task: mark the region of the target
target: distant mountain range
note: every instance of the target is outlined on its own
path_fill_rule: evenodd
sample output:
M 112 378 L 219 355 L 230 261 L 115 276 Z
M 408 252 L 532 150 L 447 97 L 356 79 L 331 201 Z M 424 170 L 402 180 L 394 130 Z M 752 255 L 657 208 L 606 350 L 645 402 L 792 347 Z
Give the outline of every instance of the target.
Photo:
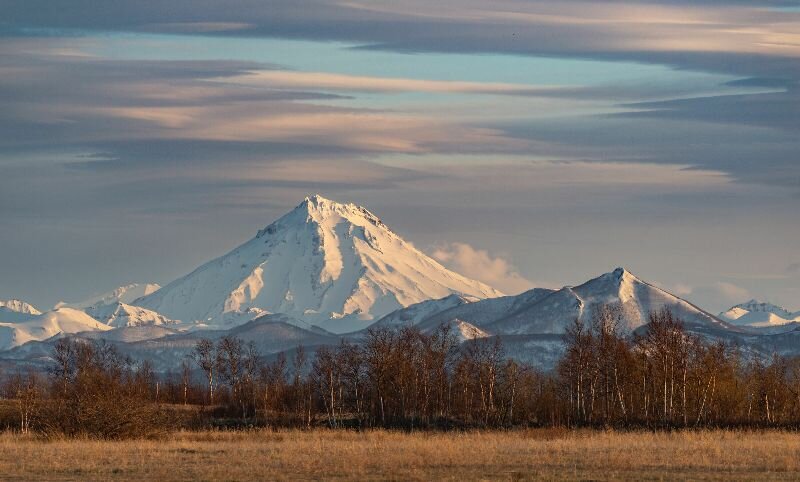
M 302 345 L 310 350 L 345 340 L 360 342 L 369 328 L 415 326 L 427 333 L 447 323 L 461 342 L 476 343 L 496 337 L 502 339 L 508 355 L 546 369 L 551 368 L 563 351 L 562 334 L 575 319 L 587 321 L 598 306 L 612 303 L 621 309 L 626 331 L 646 329 L 649 313 L 666 307 L 686 322 L 687 330 L 705 338 L 737 344 L 756 354 L 800 354 L 800 313 L 751 300 L 716 316 L 619 268 L 576 286 L 567 286 L 557 290 L 538 288 L 513 296 L 504 296 L 493 288 L 449 270 L 391 231 L 378 217 L 362 207 L 312 196 L 241 246 L 161 288 L 153 284 L 128 285 L 79 303 L 61 303 L 45 314 L 21 300 L 0 301 L 0 364 L 45 364 L 55 341 L 63 336 L 106 340 L 134 358 L 151 360 L 160 370 L 176 369 L 199 339 L 233 335 L 254 343 L 264 355 L 273 355 Z

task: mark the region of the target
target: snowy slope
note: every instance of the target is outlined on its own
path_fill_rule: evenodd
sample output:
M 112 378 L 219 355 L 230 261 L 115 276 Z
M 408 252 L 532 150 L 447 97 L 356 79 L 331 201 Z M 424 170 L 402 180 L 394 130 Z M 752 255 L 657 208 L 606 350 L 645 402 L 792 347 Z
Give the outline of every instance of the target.
M 0 300 L 0 308 L 6 308 L 6 311 L 14 312 L 31 315 L 39 315 L 42 313 L 32 305 L 28 303 L 21 300 L 14 299 L 4 301 Z
M 86 313 L 93 318 L 107 325 L 115 328 L 122 327 L 129 327 L 147 325 L 167 325 L 174 324 L 177 322 L 153 311 L 119 302 L 115 302 L 107 305 L 96 305 L 85 310 Z
M 480 299 L 472 297 L 453 295 L 441 299 L 424 301 L 395 311 L 378 320 L 368 328 L 416 326 L 423 332 L 430 332 L 442 324 L 448 324 L 455 320 L 478 326 L 484 326 L 514 313 L 551 294 L 553 290 L 541 288 L 536 288 L 515 296 L 504 296 L 493 298 Z
M 462 320 L 455 319 L 446 323 L 450 326 L 452 332 L 455 336 L 457 340 L 461 343 L 472 340 L 486 338 L 491 336 L 490 334 L 474 325 Z
M 5 350 L 31 341 L 44 340 L 60 334 L 67 334 L 88 331 L 106 331 L 112 328 L 97 321 L 82 311 L 69 308 L 62 308 L 38 315 L 28 320 L 15 323 L 0 323 L 0 350 Z
M 419 328 L 424 331 L 429 331 L 444 323 L 448 323 L 454 320 L 461 320 L 482 328 L 496 321 L 523 310 L 554 292 L 553 290 L 542 288 L 535 288 L 515 296 L 506 296 L 481 300 L 473 303 L 457 306 L 432 315 L 418 324 Z
M 448 270 L 391 231 L 381 220 L 364 208 L 351 204 L 339 204 L 317 195 L 304 200 L 299 206 L 258 233 L 256 237 L 223 256 L 210 262 L 152 294 L 139 299 L 135 304 L 185 322 L 199 320 L 212 324 L 228 312 L 258 308 L 273 313 L 283 313 L 336 333 L 359 330 L 392 311 L 426 300 L 440 298 L 455 294 L 485 298 L 501 295 L 497 290 Z
M 118 302 L 130 304 L 140 297 L 151 294 L 161 288 L 158 284 L 146 283 L 135 283 L 119 287 L 109 292 L 101 294 L 80 302 L 71 303 L 61 302 L 57 304 L 55 308 L 67 307 L 78 309 L 85 309 L 96 306 L 107 305 Z
M 442 312 L 458 306 L 479 301 L 478 298 L 455 295 L 451 295 L 440 299 L 423 301 L 404 308 L 396 310 L 386 315 L 370 326 L 376 328 L 414 326 Z
M 411 317 L 422 331 L 429 331 L 441 324 L 457 320 L 466 321 L 493 335 L 561 334 L 576 317 L 588 322 L 595 307 L 604 304 L 616 304 L 622 307 L 627 328 L 634 329 L 646 323 L 650 312 L 667 307 L 690 324 L 702 324 L 721 325 L 727 328 L 734 328 L 688 302 L 641 280 L 622 268 L 600 276 L 576 287 L 565 287 L 559 290 L 537 288 L 518 295 L 479 300 L 471 303 L 462 303 L 450 308 L 429 314 L 421 319 L 411 316 L 421 309 L 416 305 L 389 315 L 395 318 Z M 382 320 L 375 324 L 380 326 Z M 428 303 L 431 307 L 436 304 Z
M 390 326 L 398 320 L 410 320 L 424 332 L 431 331 L 441 324 L 457 320 L 469 323 L 492 335 L 521 335 L 562 334 L 567 326 L 578 317 L 588 323 L 595 308 L 604 304 L 613 304 L 621 306 L 627 328 L 632 330 L 647 323 L 650 312 L 668 307 L 689 325 L 707 325 L 740 331 L 690 303 L 643 281 L 621 267 L 612 272 L 602 275 L 576 287 L 567 286 L 559 290 L 537 288 L 518 295 L 479 300 L 468 303 L 458 303 L 447 309 L 443 300 L 421 303 L 393 313 L 375 323 L 375 326 Z M 437 312 L 436 307 L 446 307 Z
M 607 273 L 576 287 L 565 287 L 546 296 L 526 308 L 490 324 L 480 327 L 496 334 L 528 334 L 563 333 L 566 327 L 577 318 L 588 323 L 595 308 L 604 304 L 616 304 L 621 306 L 627 328 L 633 330 L 647 323 L 649 313 L 667 307 L 688 325 L 719 326 L 729 329 L 736 328 L 684 300 L 661 289 L 641 280 L 623 268 L 618 268 L 612 272 Z
M 766 303 L 755 300 L 750 300 L 748 302 L 736 305 L 727 311 L 719 314 L 719 317 L 735 325 L 757 327 L 767 327 L 784 325 L 795 322 L 800 322 L 800 312 L 790 312 L 784 308 L 770 303 Z
M 124 326 L 107 331 L 82 332 L 80 336 L 86 339 L 101 340 L 118 342 L 131 343 L 147 340 L 159 339 L 164 337 L 181 333 L 175 327 L 168 325 L 152 325 Z

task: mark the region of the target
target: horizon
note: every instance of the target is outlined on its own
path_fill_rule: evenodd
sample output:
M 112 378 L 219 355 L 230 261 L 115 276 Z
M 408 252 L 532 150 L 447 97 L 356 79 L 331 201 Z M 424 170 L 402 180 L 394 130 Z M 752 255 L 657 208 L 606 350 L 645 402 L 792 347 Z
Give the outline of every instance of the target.
M 348 207 L 352 206 L 366 210 L 377 217 L 381 221 L 380 217 L 366 207 L 352 202 L 341 202 L 326 197 L 319 193 L 308 193 L 301 202 L 263 228 L 257 231 L 256 238 L 265 230 L 285 217 L 313 201 L 318 204 L 328 202 L 337 206 Z M 639 277 L 625 266 L 620 265 L 599 273 L 595 273 L 580 282 L 566 284 L 559 286 L 533 286 L 525 290 L 536 288 L 547 288 L 555 291 L 564 288 L 570 288 L 581 285 L 589 281 L 621 271 L 626 272 L 638 278 Z M 86 304 L 88 300 L 105 296 L 114 296 L 110 291 L 92 293 L 84 300 L 61 300 L 51 307 L 33 306 L 43 312 L 64 307 L 68 308 L 73 304 Z M 738 306 L 755 303 L 764 304 L 774 304 L 767 300 L 763 300 L 755 298 L 751 298 L 736 303 L 717 312 L 706 310 L 713 316 Z M 450 259 L 439 256 L 435 253 L 424 253 L 433 257 L 434 261 L 438 261 L 445 267 L 452 270 L 453 268 L 448 267 Z M 136 281 L 114 288 L 114 290 L 136 286 L 149 286 L 153 283 Z M 253 240 L 252 236 L 250 239 L 231 248 L 226 253 L 233 251 Z M 655 283 L 653 285 L 680 298 L 685 299 L 681 296 L 671 292 L 667 289 Z M 515 296 L 523 292 L 505 292 L 500 296 Z M 789 312 L 796 311 L 791 307 L 776 305 L 776 307 L 785 309 Z M 154 283 L 161 288 L 171 283 L 171 281 L 166 283 Z M 19 298 L 10 298 L 9 301 L 15 300 L 27 302 L 27 300 Z M 487 285 L 497 288 L 491 283 L 484 281 Z M 188 275 L 194 268 L 184 273 Z M 698 305 L 702 309 L 706 309 L 702 306 Z M 206 262 L 215 261 L 211 259 Z M 478 278 L 471 278 L 480 281 Z M 391 226 L 386 227 L 391 230 Z M 693 302 L 687 299 L 686 301 Z
M 7 0 L 0 37 L 0 299 L 19 298 L 45 310 L 62 301 L 78 301 L 133 282 L 166 284 L 236 247 L 312 193 L 366 207 L 409 242 L 450 269 L 512 295 L 530 288 L 576 285 L 618 266 L 714 314 L 753 298 L 800 310 L 800 135 L 800 2 L 735 0 L 689 4 L 681 0 L 637 2 L 543 2 L 466 0 L 433 5 L 415 1 L 358 3 L 317 0 L 305 4 L 237 0 L 222 12 L 213 1 L 111 2 L 100 11 L 87 0 L 56 12 L 43 0 Z

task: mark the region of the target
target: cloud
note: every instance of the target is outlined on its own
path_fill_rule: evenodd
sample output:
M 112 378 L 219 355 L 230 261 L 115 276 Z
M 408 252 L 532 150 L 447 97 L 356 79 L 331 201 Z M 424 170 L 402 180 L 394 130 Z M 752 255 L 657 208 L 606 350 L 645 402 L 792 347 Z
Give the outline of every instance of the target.
M 678 296 L 683 297 L 690 295 L 693 292 L 692 287 L 687 284 L 683 283 L 677 283 L 667 288 L 668 291 Z
M 500 39 L 495 51 L 605 59 L 628 59 L 669 64 L 688 69 L 725 71 L 751 79 L 773 79 L 763 88 L 785 92 L 714 96 L 649 85 L 596 85 L 553 88 L 506 83 L 433 80 L 285 70 L 282 66 L 240 61 L 112 60 L 88 55 L 82 48 L 96 40 L 89 37 L 57 38 L 8 37 L 0 45 L 0 130 L 8 134 L 0 142 L 0 150 L 69 147 L 84 151 L 112 141 L 205 140 L 251 143 L 306 144 L 351 152 L 353 156 L 389 154 L 509 154 L 566 159 L 672 164 L 728 173 L 737 181 L 799 188 L 800 168 L 795 154 L 800 147 L 796 112 L 800 106 L 800 64 L 792 53 L 689 51 L 676 47 L 637 50 L 624 46 L 633 37 L 651 34 L 636 31 L 636 19 L 674 29 L 660 36 L 680 36 L 680 29 L 719 31 L 726 18 L 741 30 L 748 21 L 742 13 L 750 4 L 738 2 L 718 6 L 724 15 L 718 19 L 710 2 L 697 9 L 659 1 L 626 10 L 624 1 L 598 6 L 569 1 L 550 4 L 504 1 L 494 10 L 484 2 L 469 0 L 460 14 L 414 1 L 416 15 L 392 5 L 316 2 L 316 7 L 289 9 L 279 3 L 274 11 L 295 22 L 295 37 L 314 36 L 305 29 L 317 18 L 323 27 L 333 18 L 362 17 L 388 23 L 387 29 L 358 33 L 364 27 L 357 22 L 340 23 L 328 34 L 341 40 L 388 42 L 392 26 L 413 27 L 428 44 L 422 51 L 447 50 L 449 22 L 468 24 L 474 31 L 449 32 L 469 45 L 486 37 Z M 123 9 L 130 23 L 99 15 L 94 20 L 105 28 L 134 30 L 154 22 L 235 25 L 244 22 L 255 26 L 234 32 L 256 35 L 273 21 L 248 1 L 222 16 L 216 7 L 201 0 L 191 6 L 178 0 L 168 9 L 146 2 L 147 8 L 125 2 L 111 4 L 110 10 Z M 406 92 L 523 95 L 529 98 L 464 102 L 394 105 L 382 99 L 370 109 L 363 98 L 345 97 L 360 92 L 383 94 Z M 91 26 L 92 18 L 72 18 L 69 11 L 48 19 L 26 5 L 17 5 L 20 20 L 30 15 L 29 25 L 59 23 Z M 576 43 L 553 50 L 544 43 L 524 41 L 538 29 L 515 30 L 515 24 L 541 23 L 554 37 Z M 758 11 L 752 22 L 765 25 L 755 30 L 785 27 L 777 20 L 793 21 L 795 15 Z M 575 101 L 598 104 L 590 115 L 565 115 Z M 571 37 L 569 30 L 600 27 L 601 37 Z M 565 99 L 544 105 L 532 103 L 538 97 Z M 647 100 L 636 104 L 614 105 L 609 101 Z M 615 18 L 626 27 L 618 32 L 610 28 Z M 411 41 L 405 30 L 398 42 Z M 491 22 L 501 17 L 503 28 Z M 530 51 L 515 52 L 521 45 Z M 280 25 L 273 35 L 281 36 Z
M 77 150 L 91 150 L 100 143 L 133 141 L 186 140 L 233 142 L 301 144 L 329 147 L 332 151 L 347 150 L 355 157 L 369 153 L 485 152 L 526 149 L 527 141 L 505 136 L 501 130 L 467 124 L 455 116 L 437 116 L 421 111 L 365 107 L 362 103 L 353 108 L 341 103 L 332 106 L 331 100 L 350 100 L 321 90 L 357 89 L 362 81 L 366 90 L 420 89 L 431 92 L 458 91 L 513 92 L 518 86 L 488 83 L 420 81 L 409 79 L 387 79 L 314 73 L 285 73 L 276 65 L 234 61 L 112 60 L 88 56 L 54 54 L 48 44 L 24 39 L 11 41 L 0 48 L 7 52 L 25 51 L 27 55 L 9 55 L 0 66 L 11 75 L 0 76 L 0 129 L 10 134 L 0 139 L 0 151 L 71 146 Z M 54 39 L 53 43 L 71 47 L 71 39 Z M 84 45 L 82 38 L 75 46 Z
M 226 80 L 246 85 L 265 85 L 275 88 L 326 90 L 333 90 L 392 93 L 410 92 L 445 93 L 464 93 L 506 95 L 551 96 L 565 89 L 560 87 L 536 86 L 503 83 L 429 80 L 405 78 L 396 78 L 350 75 L 321 72 L 305 72 L 282 70 L 262 70 Z
M 792 263 L 787 266 L 786 271 L 788 274 L 793 275 L 800 273 L 800 262 L 794 262 L 796 263 Z
M 476 279 L 507 293 L 516 294 L 534 287 L 533 282 L 523 277 L 509 261 L 501 256 L 493 256 L 487 250 L 477 249 L 465 243 L 454 242 L 448 244 L 444 244 L 436 247 L 432 254 L 434 258 L 456 271 L 470 278 Z
M 733 1 L 704 1 L 666 0 L 645 2 L 568 0 L 553 2 L 517 0 L 461 0 L 457 2 L 431 2 L 423 0 L 371 1 L 310 0 L 300 3 L 281 0 L 231 0 L 223 8 L 214 0 L 129 1 L 112 0 L 101 10 L 90 0 L 73 0 L 70 9 L 51 9 L 49 0 L 6 0 L 1 3 L 8 30 L 36 27 L 47 29 L 61 28 L 108 31 L 183 31 L 194 34 L 276 37 L 353 42 L 367 47 L 416 52 L 495 52 L 519 54 L 622 58 L 650 62 L 666 62 L 686 68 L 700 59 L 708 67 L 724 70 L 749 68 L 748 63 L 708 60 L 720 54 L 771 56 L 785 67 L 791 65 L 800 53 L 798 34 L 800 12 L 768 7 L 791 5 L 797 2 Z
M 164 281 L 236 244 L 309 191 L 328 192 L 394 213 L 412 240 L 463 239 L 487 247 L 501 238 L 526 272 L 541 271 L 568 282 L 600 258 L 651 260 L 653 252 L 666 253 L 660 264 L 691 271 L 698 238 L 711 247 L 724 238 L 726 250 L 708 250 L 706 271 L 727 269 L 741 252 L 758 261 L 794 260 L 791 244 L 771 249 L 769 239 L 797 239 L 796 202 L 775 186 L 799 187 L 797 112 L 800 74 L 799 12 L 771 9 L 798 2 L 761 0 L 532 1 L 528 0 L 387 1 L 281 0 L 111 0 L 73 0 L 69 8 L 53 9 L 51 0 L 0 0 L 0 181 L 0 221 L 6 227 L 0 245 L 5 270 L 0 289 L 25 282 L 36 292 L 47 281 L 55 299 L 80 295 L 60 291 L 72 285 L 72 274 L 92 267 L 85 283 L 105 283 L 113 271 Z M 463 78 L 394 65 L 388 51 L 424 55 L 429 52 L 511 54 L 514 62 L 550 62 L 552 57 L 595 60 L 562 75 L 573 87 L 554 89 L 490 81 L 495 72 L 479 60 L 494 56 L 449 56 L 465 64 L 477 59 L 474 75 Z M 237 37 L 233 58 L 274 59 L 267 39 L 282 38 L 327 41 L 325 52 L 348 52 L 313 65 L 316 72 L 289 71 L 283 65 L 227 60 L 183 60 L 228 54 L 215 39 Z M 513 292 L 531 285 L 506 259 L 475 248 L 448 245 L 439 250 L 478 277 Z M 692 279 L 696 287 L 679 291 L 730 307 L 744 293 L 741 288 Z M 631 74 L 609 85 L 598 84 L 587 69 Z M 642 73 L 641 68 L 625 61 L 673 66 Z M 118 35 L 114 32 L 165 32 L 189 36 Z M 315 58 L 311 42 L 303 43 L 297 56 Z M 109 264 L 120 250 L 138 254 Z M 169 253 L 169 270 L 152 253 Z M 71 276 L 42 275 L 36 265 Z M 767 185 L 731 185 L 730 179 Z M 522 75 L 497 75 L 521 83 Z M 691 242 L 682 252 L 672 245 Z
M 143 26 L 144 31 L 150 29 L 156 32 L 183 34 L 194 34 L 213 33 L 252 29 L 256 25 L 244 22 L 177 22 L 173 23 L 159 23 Z
M 746 289 L 727 282 L 717 282 L 712 287 L 719 295 L 731 301 L 742 300 L 750 297 L 750 292 Z
M 616 115 L 626 117 L 647 117 L 683 120 L 692 120 L 717 123 L 738 124 L 778 128 L 797 133 L 800 129 L 800 88 L 792 87 L 783 92 L 752 94 L 722 95 L 655 102 L 646 102 L 626 105 L 635 111 Z
M 683 294 L 678 296 L 684 296 L 698 303 L 702 307 L 714 311 L 722 311 L 730 308 L 730 306 L 747 301 L 753 297 L 749 290 L 729 282 L 719 281 L 708 285 L 693 287 Z
M 640 115 L 571 117 L 563 119 L 536 120 L 521 120 L 493 126 L 502 130 L 508 136 L 523 139 L 538 147 L 537 154 L 558 159 L 584 159 L 598 161 L 614 160 L 622 162 L 682 165 L 694 168 L 723 172 L 738 182 L 782 186 L 797 191 L 800 186 L 800 165 L 797 158 L 800 141 L 794 126 L 778 129 L 768 129 L 763 126 L 747 125 L 748 114 L 742 114 L 742 123 L 729 119 L 720 114 L 714 122 L 710 118 L 714 113 L 702 113 L 698 105 L 695 118 L 688 114 L 683 118 L 673 111 L 655 112 Z M 788 107 L 775 106 L 776 115 L 790 114 Z

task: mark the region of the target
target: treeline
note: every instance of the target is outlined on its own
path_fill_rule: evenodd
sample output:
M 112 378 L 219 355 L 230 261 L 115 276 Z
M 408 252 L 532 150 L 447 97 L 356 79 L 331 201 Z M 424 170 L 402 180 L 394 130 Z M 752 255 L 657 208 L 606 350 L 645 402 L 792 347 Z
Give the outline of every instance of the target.
M 201 371 L 204 385 L 193 389 L 183 385 L 183 399 L 170 398 L 171 403 L 185 403 L 190 398 L 205 405 L 224 407 L 224 415 L 255 420 L 259 423 L 308 427 L 319 424 L 335 427 L 445 427 L 459 425 L 492 426 L 508 426 L 530 417 L 533 406 L 526 406 L 520 394 L 546 381 L 537 371 L 506 358 L 500 342 L 460 345 L 449 326 L 444 325 L 430 335 L 413 328 L 372 330 L 362 344 L 343 342 L 335 347 L 318 347 L 311 358 L 301 346 L 288 357 L 280 353 L 271 363 L 264 362 L 252 344 L 246 344 L 234 338 L 222 338 L 216 344 L 206 340 L 198 343 L 190 358 Z M 169 394 L 181 393 L 172 382 L 168 390 Z
M 558 366 L 556 375 L 561 422 L 567 425 L 674 427 L 797 426 L 800 422 L 800 359 L 775 356 L 769 360 L 721 342 L 710 343 L 686 332 L 683 322 L 667 310 L 651 313 L 646 333 L 640 336 L 628 336 L 622 331 L 623 319 L 621 311 L 612 306 L 605 306 L 595 312 L 590 324 L 575 322 L 565 334 L 566 352 Z
M 317 348 L 311 356 L 303 347 L 267 360 L 253 346 L 233 337 L 200 341 L 181 366 L 169 374 L 156 375 L 148 362 L 135 363 L 106 343 L 64 339 L 55 344 L 53 367 L 47 375 L 17 373 L 6 377 L 2 387 L 6 400 L 0 411 L 0 422 L 10 429 L 52 435 L 86 435 L 113 438 L 148 435 L 180 427 L 249 426 L 359 428 L 379 427 L 413 429 L 532 426 L 681 428 L 685 427 L 800 426 L 800 360 L 777 357 L 767 361 L 722 343 L 710 343 L 685 331 L 683 322 L 666 310 L 650 314 L 648 329 L 641 336 L 625 332 L 622 311 L 612 305 L 597 309 L 587 324 L 576 320 L 564 335 L 565 351 L 554 372 L 544 373 L 508 358 L 498 337 L 460 344 L 448 324 L 427 335 L 414 328 L 370 330 L 362 343 Z

